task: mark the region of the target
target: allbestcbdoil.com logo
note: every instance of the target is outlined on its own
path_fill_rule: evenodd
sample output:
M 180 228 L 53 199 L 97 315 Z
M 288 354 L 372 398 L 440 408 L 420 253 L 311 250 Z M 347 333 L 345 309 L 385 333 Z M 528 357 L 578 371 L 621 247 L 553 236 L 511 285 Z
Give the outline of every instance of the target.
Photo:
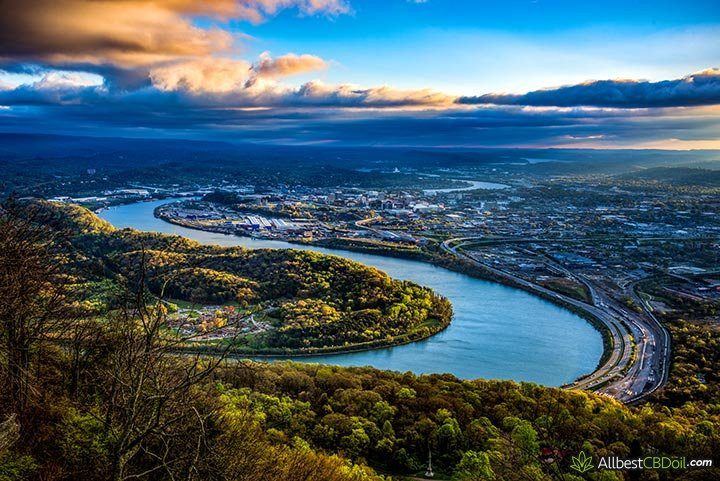
M 582 473 L 591 470 L 633 471 L 640 470 L 675 470 L 677 471 L 698 468 L 708 468 L 713 466 L 713 459 L 689 459 L 685 457 L 649 456 L 627 459 L 616 456 L 603 456 L 598 458 L 595 464 L 592 457 L 581 452 L 576 456 L 572 457 L 573 463 L 569 466 L 573 469 Z

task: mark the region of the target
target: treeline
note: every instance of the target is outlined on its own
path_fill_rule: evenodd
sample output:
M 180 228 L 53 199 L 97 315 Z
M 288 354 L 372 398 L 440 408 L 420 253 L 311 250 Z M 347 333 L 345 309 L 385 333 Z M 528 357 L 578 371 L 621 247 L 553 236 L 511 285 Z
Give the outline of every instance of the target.
M 701 403 L 713 403 L 720 399 L 720 332 L 717 321 L 720 310 L 720 302 L 711 299 L 682 295 L 682 282 L 670 276 L 659 276 L 640 283 L 638 287 L 644 295 L 650 295 L 655 300 L 661 301 L 664 309 L 655 309 L 654 314 L 669 331 L 672 343 L 672 355 L 668 380 L 664 388 L 656 393 L 652 400 L 670 406 L 680 406 L 688 402 Z
M 679 320 L 673 322 L 668 325 L 673 344 L 672 361 L 668 383 L 656 396 L 659 401 L 666 405 L 680 406 L 688 402 L 714 403 L 720 400 L 720 333 L 715 326 L 704 325 L 700 323 Z
M 296 250 L 228 248 L 202 245 L 180 237 L 140 232 L 130 229 L 116 230 L 85 209 L 36 202 L 33 208 L 42 210 L 53 219 L 49 224 L 55 229 L 72 231 L 66 271 L 78 278 L 77 286 L 80 292 L 84 282 L 118 278 L 131 278 L 138 265 L 144 264 L 147 284 L 155 295 L 206 304 L 235 302 L 243 306 L 259 304 L 279 307 L 274 312 L 278 317 L 277 328 L 264 333 L 259 349 L 271 352 L 328 349 L 361 344 L 373 347 L 426 337 L 448 326 L 452 316 L 450 302 L 430 290 L 411 282 L 394 280 L 380 271 L 340 257 Z
M 462 381 L 450 375 L 415 376 L 409 373 L 391 373 L 368 368 L 347 368 L 289 363 L 269 364 L 244 363 L 222 368 L 215 375 L 223 399 L 236 409 L 254 412 L 264 428 L 279 442 L 291 444 L 299 438 L 317 449 L 340 453 L 358 463 L 367 463 L 382 472 L 416 474 L 424 472 L 430 450 L 434 467 L 439 476 L 462 480 L 513 480 L 578 479 L 569 468 L 572 457 L 582 450 L 588 455 L 630 458 L 648 455 L 686 456 L 690 458 L 713 458 L 720 450 L 720 412 L 718 404 L 704 406 L 690 405 L 675 409 L 643 407 L 630 409 L 608 398 L 591 394 L 502 381 Z M 715 479 L 720 473 L 717 469 L 682 472 L 655 472 L 638 479 Z M 607 472 L 588 473 L 587 479 L 608 480 L 625 479 L 623 474 Z

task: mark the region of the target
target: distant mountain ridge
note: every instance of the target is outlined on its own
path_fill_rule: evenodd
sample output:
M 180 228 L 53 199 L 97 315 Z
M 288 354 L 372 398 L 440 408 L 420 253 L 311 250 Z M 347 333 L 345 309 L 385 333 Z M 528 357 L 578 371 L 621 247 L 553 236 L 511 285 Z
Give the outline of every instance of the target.
M 715 170 L 684 167 L 657 167 L 622 175 L 621 178 L 629 180 L 637 180 L 686 185 L 696 185 L 710 187 L 720 187 L 720 170 Z
M 206 140 L 94 137 L 30 134 L 0 133 L 0 192 L 47 197 L 58 195 L 95 195 L 99 192 L 133 184 L 178 185 L 185 186 L 219 184 L 223 182 L 262 185 L 301 185 L 323 187 L 347 187 L 419 189 L 438 187 L 432 183 L 448 182 L 454 169 L 478 172 L 488 177 L 498 170 L 536 176 L 597 174 L 617 175 L 654 167 L 720 167 L 720 151 L 532 149 L 451 149 L 267 145 Z M 418 173 L 439 173 L 434 181 Z

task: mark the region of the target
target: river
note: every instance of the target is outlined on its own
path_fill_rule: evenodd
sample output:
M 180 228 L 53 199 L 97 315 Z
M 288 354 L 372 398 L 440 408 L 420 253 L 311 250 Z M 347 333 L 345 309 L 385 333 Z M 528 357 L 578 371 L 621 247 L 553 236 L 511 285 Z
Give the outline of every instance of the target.
M 444 193 L 466 191 L 482 189 L 480 190 L 497 190 L 510 188 L 509 185 L 497 183 L 462 179 L 448 179 L 460 182 L 470 183 L 470 185 L 461 188 L 456 187 L 440 189 L 426 189 L 422 191 L 426 195 L 434 195 L 440 193 Z
M 454 315 L 451 325 L 444 331 L 425 340 L 405 345 L 365 352 L 299 358 L 295 360 L 357 366 L 371 366 L 383 369 L 421 374 L 448 372 L 465 379 L 483 378 L 528 381 L 550 386 L 560 386 L 594 370 L 602 354 L 602 339 L 600 334 L 583 319 L 561 307 L 520 290 L 474 278 L 422 262 L 347 251 L 292 244 L 280 241 L 256 239 L 212 233 L 176 226 L 154 217 L 154 208 L 171 200 L 162 200 L 117 206 L 101 212 L 100 216 L 118 228 L 131 227 L 139 230 L 181 235 L 202 243 L 253 248 L 295 248 L 342 256 L 383 270 L 393 277 L 410 280 L 429 287 L 448 298 L 453 303 Z

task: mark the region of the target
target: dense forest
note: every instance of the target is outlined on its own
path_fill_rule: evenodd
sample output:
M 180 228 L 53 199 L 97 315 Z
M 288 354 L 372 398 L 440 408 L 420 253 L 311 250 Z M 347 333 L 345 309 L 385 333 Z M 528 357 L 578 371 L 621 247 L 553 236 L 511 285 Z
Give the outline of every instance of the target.
M 276 298 L 280 281 L 290 293 L 277 308 L 286 315 L 289 339 L 295 329 L 322 339 L 323 330 L 314 330 L 318 318 L 329 324 L 346 314 L 366 311 L 374 293 L 392 300 L 387 312 L 401 326 L 404 313 L 423 308 L 423 295 L 412 301 L 415 286 L 392 282 L 381 274 L 334 258 L 296 257 L 286 252 L 210 248 L 180 238 L 116 230 L 82 209 L 63 210 L 42 203 L 36 210 L 10 205 L 0 213 L 0 428 L 0 480 L 125 480 L 370 481 L 422 477 L 430 452 L 437 479 L 475 480 L 720 480 L 718 467 L 677 471 L 644 471 L 627 473 L 591 470 L 581 475 L 568 467 L 579 450 L 591 456 L 614 455 L 626 458 L 650 455 L 711 459 L 720 452 L 720 406 L 716 397 L 697 390 L 674 390 L 672 402 L 629 407 L 603 396 L 506 381 L 462 381 L 451 375 L 420 376 L 361 368 L 346 368 L 307 364 L 231 361 L 227 349 L 212 357 L 176 354 L 180 339 L 167 335 L 167 310 L 158 293 L 173 265 L 179 273 L 179 294 L 207 289 L 248 300 Z M 693 339 L 709 365 L 716 368 L 715 343 Z M 353 296 L 341 295 L 353 275 L 365 279 Z M 276 263 L 281 274 L 266 279 L 268 262 Z M 337 284 L 339 301 L 325 296 Z M 393 313 L 398 298 L 409 310 Z M 92 296 L 81 298 L 82 289 L 94 291 Z M 694 352 L 683 353 L 690 361 L 697 358 Z M 376 293 L 380 287 L 396 292 Z
M 95 315 L 113 308 L 106 302 L 97 302 L 97 292 L 86 288 L 89 282 L 118 281 L 131 278 L 142 264 L 148 287 L 156 295 L 201 304 L 235 303 L 241 306 L 260 306 L 273 308 L 276 327 L 254 341 L 253 347 L 238 342 L 238 350 L 269 353 L 304 352 L 362 347 L 369 348 L 424 338 L 446 327 L 452 318 L 452 308 L 447 300 L 427 289 L 411 282 L 394 280 L 381 271 L 338 257 L 297 250 L 226 248 L 202 245 L 180 237 L 116 229 L 81 207 L 38 202 L 26 207 L 47 218 L 47 224 L 59 232 L 69 229 L 73 234 L 67 237 L 66 259 L 63 264 L 74 277 L 78 299 L 93 307 Z

